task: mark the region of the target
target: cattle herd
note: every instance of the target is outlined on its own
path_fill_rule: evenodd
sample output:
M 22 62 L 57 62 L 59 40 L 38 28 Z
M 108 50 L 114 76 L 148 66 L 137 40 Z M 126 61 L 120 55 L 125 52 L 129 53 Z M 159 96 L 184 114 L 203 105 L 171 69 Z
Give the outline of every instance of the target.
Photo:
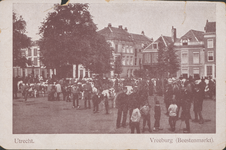
M 84 109 L 93 109 L 94 114 L 99 112 L 99 105 L 105 109 L 105 113 L 109 115 L 109 107 L 116 108 L 118 109 L 116 128 L 126 127 L 126 121 L 127 113 L 129 113 L 130 121 L 129 125 L 131 129 L 131 133 L 134 133 L 135 129 L 140 134 L 140 129 L 139 124 L 140 118 L 143 118 L 143 127 L 142 132 L 145 132 L 145 126 L 147 122 L 149 132 L 153 132 L 150 126 L 150 105 L 148 100 L 148 96 L 154 96 L 155 105 L 154 109 L 155 123 L 153 130 L 161 130 L 160 123 L 161 110 L 156 96 L 163 96 L 166 109 L 165 114 L 169 116 L 170 131 L 175 131 L 175 124 L 177 119 L 181 119 L 185 121 L 186 127 L 184 130 L 185 133 L 190 133 L 190 128 L 189 119 L 191 119 L 190 110 L 192 104 L 193 106 L 193 110 L 196 118 L 192 121 L 203 124 L 204 120 L 202 116 L 202 108 L 203 100 L 207 98 L 215 100 L 216 82 L 210 78 L 194 79 L 190 77 L 188 78 L 182 78 L 178 79 L 174 78 L 162 79 L 154 78 L 150 79 L 134 78 L 117 78 L 111 79 L 105 78 L 91 79 L 93 78 L 77 79 L 69 79 L 51 80 L 31 82 L 23 81 L 18 78 L 13 80 L 13 98 L 17 98 L 18 93 L 22 94 L 22 98 L 26 101 L 31 97 L 35 98 L 38 97 L 48 97 L 48 101 L 58 101 L 62 100 L 68 102 L 72 102 L 72 108 L 81 109 L 81 103 L 84 103 Z M 120 122 L 122 117 L 122 123 Z

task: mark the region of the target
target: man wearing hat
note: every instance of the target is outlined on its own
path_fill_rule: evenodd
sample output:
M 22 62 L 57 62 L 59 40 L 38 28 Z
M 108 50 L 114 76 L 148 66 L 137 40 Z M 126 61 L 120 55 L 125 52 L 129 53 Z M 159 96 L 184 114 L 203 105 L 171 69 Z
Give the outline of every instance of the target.
M 166 107 L 167 113 L 166 111 L 166 115 L 168 115 L 168 110 L 170 103 L 171 100 L 173 95 L 172 86 L 172 80 L 170 77 L 168 80 L 168 84 L 166 86 L 164 96 L 164 102 Z
M 116 106 L 118 110 L 117 116 L 116 127 L 117 128 L 121 127 L 120 126 L 121 120 L 121 118 L 123 114 L 122 127 L 126 127 L 126 123 L 128 108 L 127 103 L 128 95 L 126 94 L 127 90 L 127 87 L 124 87 L 123 90 L 123 92 L 118 94 L 118 96 L 116 98 Z

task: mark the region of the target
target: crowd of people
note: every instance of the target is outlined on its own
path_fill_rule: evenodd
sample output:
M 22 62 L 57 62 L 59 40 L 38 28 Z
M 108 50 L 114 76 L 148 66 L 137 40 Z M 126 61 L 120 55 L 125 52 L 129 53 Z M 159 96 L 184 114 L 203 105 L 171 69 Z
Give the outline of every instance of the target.
M 191 116 L 190 112 L 191 106 L 192 104 L 195 118 L 193 121 L 203 124 L 204 120 L 202 116 L 202 106 L 205 96 L 213 100 L 215 93 L 216 81 L 210 78 L 194 79 L 192 77 L 186 78 L 170 78 L 162 80 L 157 78 L 149 79 L 142 79 L 130 78 L 122 79 L 118 78 L 110 79 L 106 78 L 86 79 L 61 79 L 57 80 L 53 78 L 45 81 L 41 78 L 35 78 L 30 77 L 24 81 L 17 77 L 13 79 L 13 97 L 17 98 L 18 91 L 20 90 L 26 102 L 29 96 L 30 97 L 48 96 L 48 101 L 58 101 L 62 100 L 68 102 L 72 102 L 72 107 L 74 108 L 81 109 L 80 102 L 84 100 L 84 109 L 91 109 L 91 103 L 93 108 L 93 113 L 99 113 L 99 104 L 103 102 L 106 115 L 109 114 L 109 106 L 111 101 L 113 108 L 117 108 L 116 128 L 127 127 L 126 123 L 129 115 L 129 126 L 131 129 L 131 133 L 138 132 L 136 133 L 144 132 L 147 124 L 149 132 L 163 130 L 160 126 L 161 120 L 161 107 L 157 96 L 163 96 L 165 105 L 167 111 L 165 113 L 169 118 L 170 131 L 174 132 L 176 127 L 176 123 L 178 119 L 185 121 L 186 127 L 183 131 L 185 133 L 190 133 L 190 122 Z M 154 117 L 155 121 L 153 130 L 151 127 L 150 110 L 151 106 L 150 105 L 149 96 L 153 96 L 155 105 L 154 108 Z M 143 120 L 143 124 L 142 130 L 140 130 L 140 120 Z

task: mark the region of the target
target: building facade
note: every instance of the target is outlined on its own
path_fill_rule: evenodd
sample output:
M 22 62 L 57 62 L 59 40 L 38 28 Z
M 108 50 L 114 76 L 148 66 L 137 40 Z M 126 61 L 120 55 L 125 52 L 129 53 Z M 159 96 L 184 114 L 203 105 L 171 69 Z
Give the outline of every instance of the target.
M 122 29 L 124 28 L 120 25 L 117 29 L 117 27 L 112 27 L 112 25 L 108 23 L 108 26 L 98 32 L 99 34 L 104 36 L 105 38 L 111 45 L 114 50 L 112 56 L 113 54 L 113 63 L 116 59 L 116 57 L 121 56 L 122 60 L 122 72 L 119 77 L 130 77 L 134 76 L 133 74 L 134 70 L 139 69 L 140 69 L 142 60 L 142 56 L 141 51 L 142 47 L 146 44 L 151 43 L 151 39 L 147 38 L 144 34 L 135 34 L 129 33 L 127 28 Z M 114 76 L 114 72 L 112 70 L 111 75 L 112 78 Z
M 168 46 L 176 41 L 176 30 L 173 26 L 172 28 L 172 33 L 171 37 L 169 36 L 165 36 L 161 35 L 158 39 L 150 44 L 142 51 L 143 55 L 143 67 L 145 70 L 149 70 L 152 74 L 153 75 L 156 77 L 157 75 L 156 70 L 155 72 L 157 66 L 158 60 L 158 53 L 160 46 L 159 48 L 160 43 L 162 45 L 162 49 L 165 50 Z
M 205 63 L 204 56 L 204 49 L 205 51 L 204 44 L 203 33 L 202 31 L 190 30 L 187 33 L 180 38 L 174 43 L 174 47 L 180 59 L 180 69 L 177 74 L 178 76 L 180 75 L 184 77 L 188 77 L 191 76 L 195 78 L 200 78 L 205 76 L 204 63 Z
M 205 32 L 204 33 L 204 48 L 205 46 L 204 57 L 205 57 L 204 60 L 205 61 L 204 68 L 204 76 L 208 77 L 211 76 L 212 78 L 216 78 L 216 22 L 208 22 L 208 19 L 204 28 Z
M 37 77 L 43 76 L 41 77 L 47 78 L 49 75 L 51 78 L 52 74 L 56 74 L 56 70 L 52 70 L 48 71 L 45 66 L 44 66 L 40 60 L 40 50 L 37 42 L 35 41 L 36 42 L 32 42 L 32 44 L 30 48 L 23 49 L 21 50 L 22 56 L 24 56 L 29 60 L 31 61 L 31 65 L 28 65 L 23 69 L 19 67 L 13 67 L 13 75 L 14 77 L 18 76 L 22 77 L 23 76 L 34 75 L 34 77 L 39 76 Z

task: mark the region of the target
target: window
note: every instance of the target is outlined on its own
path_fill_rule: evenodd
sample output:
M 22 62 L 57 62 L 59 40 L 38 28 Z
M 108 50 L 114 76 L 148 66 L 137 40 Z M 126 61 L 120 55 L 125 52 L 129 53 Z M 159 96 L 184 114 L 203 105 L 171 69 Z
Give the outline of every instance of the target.
M 37 58 L 34 58 L 34 60 L 33 65 L 37 66 L 38 62 L 37 64 Z
M 182 40 L 182 45 L 188 45 L 188 40 Z
M 145 56 L 145 63 L 151 63 L 151 54 L 150 53 L 146 53 Z
M 133 53 L 133 47 L 130 47 L 130 53 Z
M 200 77 L 199 74 L 199 68 L 193 68 L 193 72 L 194 78 L 199 78 Z
M 130 56 L 130 65 L 133 65 L 133 56 Z
M 28 56 L 29 56 L 33 55 L 31 53 L 31 49 L 28 49 Z
M 122 53 L 125 53 L 125 47 L 126 46 L 122 45 Z
M 130 65 L 130 57 L 128 55 L 127 58 L 126 62 L 128 62 L 125 64 Z
M 208 61 L 213 61 L 214 60 L 214 56 L 212 55 L 214 55 L 213 51 L 208 51 Z
M 208 39 L 207 42 L 207 48 L 213 48 L 213 39 Z
M 187 52 L 183 52 L 181 58 L 182 56 L 181 60 L 182 64 L 184 64 L 188 63 L 188 53 Z
M 188 77 L 188 68 L 182 68 L 181 72 L 183 77 L 186 78 Z
M 135 67 L 137 64 L 137 58 L 135 58 Z
M 193 62 L 194 64 L 198 64 L 199 62 L 199 52 L 193 52 Z
M 207 76 L 211 76 L 212 74 L 212 66 L 207 66 Z
M 130 49 L 129 46 L 126 46 L 126 52 L 129 53 L 130 53 Z
M 123 56 L 122 59 L 122 65 L 125 65 L 125 56 Z
M 37 56 L 37 49 L 35 47 L 34 52 L 34 56 Z
M 158 53 L 153 53 L 152 56 L 152 63 L 158 63 Z

